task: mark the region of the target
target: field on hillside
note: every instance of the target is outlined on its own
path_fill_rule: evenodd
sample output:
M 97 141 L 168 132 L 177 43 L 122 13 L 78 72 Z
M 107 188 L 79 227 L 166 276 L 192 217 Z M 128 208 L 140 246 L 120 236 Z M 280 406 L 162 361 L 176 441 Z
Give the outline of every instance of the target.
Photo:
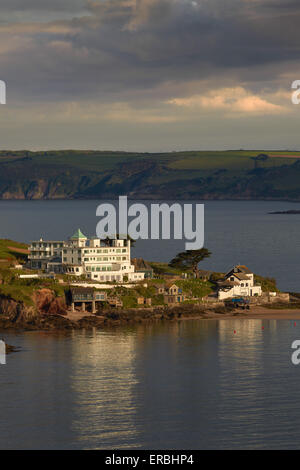
M 66 150 L 62 151 L 33 152 L 25 151 L 0 151 L 0 199 L 41 199 L 114 198 L 121 194 L 140 199 L 163 198 L 185 199 L 189 198 L 218 199 L 279 199 L 300 200 L 300 152 L 279 152 L 262 150 L 248 151 L 196 151 L 161 153 L 136 153 L 101 151 L 80 151 Z
M 0 239 L 0 260 L 4 261 L 11 260 L 22 260 L 27 258 L 28 250 L 28 245 L 10 240 L 6 239 Z

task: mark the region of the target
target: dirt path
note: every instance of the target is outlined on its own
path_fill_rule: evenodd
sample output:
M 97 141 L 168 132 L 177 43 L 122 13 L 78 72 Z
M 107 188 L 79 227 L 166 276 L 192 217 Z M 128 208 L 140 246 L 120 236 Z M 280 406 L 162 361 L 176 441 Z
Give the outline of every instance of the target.
M 92 316 L 94 317 L 96 315 L 93 315 L 89 312 L 83 312 L 79 311 L 71 312 L 73 311 L 68 311 L 67 315 L 64 315 L 64 319 L 65 318 L 72 321 L 78 321 L 83 318 L 86 317 Z
M 285 154 L 279 155 L 281 154 L 269 154 L 269 157 L 272 158 L 287 158 L 296 159 L 300 159 L 300 155 Z
M 8 248 L 10 251 L 22 254 L 26 254 L 27 255 L 29 254 L 29 250 L 25 249 L 17 248 L 9 246 L 8 247 Z

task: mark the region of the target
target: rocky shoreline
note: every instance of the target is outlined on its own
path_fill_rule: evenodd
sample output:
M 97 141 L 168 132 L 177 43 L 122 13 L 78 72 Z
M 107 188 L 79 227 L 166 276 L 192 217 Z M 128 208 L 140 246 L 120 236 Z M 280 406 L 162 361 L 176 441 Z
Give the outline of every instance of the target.
M 269 212 L 269 215 L 298 215 L 300 214 L 300 210 L 288 210 L 286 211 L 277 211 Z
M 6 348 L 6 354 L 9 354 L 14 352 L 18 352 L 20 349 L 14 346 L 7 344 L 5 344 Z
M 186 318 L 196 317 L 201 318 L 207 316 L 214 308 L 214 312 L 225 313 L 231 310 L 226 307 L 198 303 L 172 306 L 167 305 L 154 307 L 124 308 L 106 307 L 94 314 L 87 312 L 76 311 L 74 312 L 69 309 L 62 297 L 56 297 L 54 292 L 49 289 L 41 289 L 35 293 L 32 305 L 25 305 L 22 301 L 18 301 L 4 296 L 0 296 L 0 330 L 21 330 L 25 331 L 40 330 L 75 330 L 87 328 L 101 328 L 145 322 L 161 321 L 162 320 L 171 321 Z
M 257 318 L 258 313 L 267 317 L 273 314 L 277 317 L 281 315 L 283 307 L 292 318 L 300 314 L 300 301 L 293 304 L 285 303 L 271 306 L 263 312 L 263 305 L 253 305 L 249 311 L 237 310 L 233 307 L 212 302 L 206 303 L 198 303 L 180 304 L 173 306 L 142 307 L 136 308 L 118 308 L 106 307 L 94 314 L 87 312 L 70 310 L 62 297 L 57 297 L 54 292 L 49 289 L 41 289 L 35 293 L 33 305 L 26 305 L 22 302 L 0 295 L 0 330 L 27 331 L 66 331 L 97 328 L 102 329 L 120 326 L 163 321 L 176 321 L 194 319 L 201 319 L 249 318 L 253 316 Z
M 60 330 L 64 331 L 97 328 L 101 329 L 109 327 L 141 323 L 163 321 L 170 321 L 193 318 L 204 318 L 210 315 L 210 310 L 199 305 L 185 305 L 176 307 L 125 309 L 115 309 L 107 310 L 95 315 L 87 313 L 83 316 L 79 314 L 77 319 L 70 315 L 54 314 L 40 314 L 27 318 L 26 315 L 21 315 L 17 318 L 4 315 L 0 316 L 0 330 L 12 330 L 26 331 L 49 330 Z M 225 309 L 221 313 L 225 313 L 229 310 Z

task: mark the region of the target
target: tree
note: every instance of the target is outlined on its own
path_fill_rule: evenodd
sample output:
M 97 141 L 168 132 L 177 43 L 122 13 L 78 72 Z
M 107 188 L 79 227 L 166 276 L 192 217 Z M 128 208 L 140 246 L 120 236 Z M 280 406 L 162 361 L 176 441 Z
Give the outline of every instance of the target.
M 183 271 L 188 270 L 192 270 L 198 279 L 199 277 L 199 266 L 198 268 L 199 263 L 205 259 L 210 257 L 211 253 L 207 248 L 203 248 L 196 250 L 188 250 L 184 252 L 179 253 L 169 264 L 170 267 L 178 269 L 182 269 Z
M 266 162 L 269 158 L 270 157 L 266 154 L 261 153 L 255 157 L 249 157 L 254 161 L 254 165 L 255 169 L 259 168 L 259 162 Z

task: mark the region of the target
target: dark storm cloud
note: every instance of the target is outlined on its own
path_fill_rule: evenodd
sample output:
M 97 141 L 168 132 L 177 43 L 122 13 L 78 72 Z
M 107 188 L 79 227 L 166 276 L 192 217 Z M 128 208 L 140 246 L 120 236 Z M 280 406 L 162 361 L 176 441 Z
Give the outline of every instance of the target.
M 3 15 L 3 12 L 9 12 L 13 13 L 16 9 L 23 12 L 27 10 L 36 11 L 73 11 L 79 8 L 83 9 L 85 5 L 85 0 L 22 0 L 0 0 L 0 11 Z
M 89 15 L 53 23 L 51 27 L 41 23 L 24 30 L 16 23 L 11 25 L 9 30 L 0 28 L 0 43 L 9 42 L 12 36 L 17 45 L 1 55 L 2 75 L 18 94 L 39 100 L 48 99 L 59 100 L 87 98 L 95 97 L 104 100 L 127 98 L 143 91 L 148 91 L 166 82 L 184 83 L 191 81 L 225 77 L 231 81 L 247 80 L 247 70 L 251 70 L 249 81 L 256 82 L 263 76 L 269 83 L 276 79 L 289 67 L 297 68 L 300 56 L 300 34 L 299 30 L 300 6 L 296 1 L 280 2 L 276 0 L 193 0 L 103 0 L 85 2 L 85 9 L 89 11 Z M 82 2 L 28 0 L 26 7 L 40 12 L 47 9 L 68 10 L 82 8 Z M 9 4 L 11 9 L 21 7 L 22 0 L 12 0 Z M 0 1 L 0 10 L 8 10 L 8 2 Z

